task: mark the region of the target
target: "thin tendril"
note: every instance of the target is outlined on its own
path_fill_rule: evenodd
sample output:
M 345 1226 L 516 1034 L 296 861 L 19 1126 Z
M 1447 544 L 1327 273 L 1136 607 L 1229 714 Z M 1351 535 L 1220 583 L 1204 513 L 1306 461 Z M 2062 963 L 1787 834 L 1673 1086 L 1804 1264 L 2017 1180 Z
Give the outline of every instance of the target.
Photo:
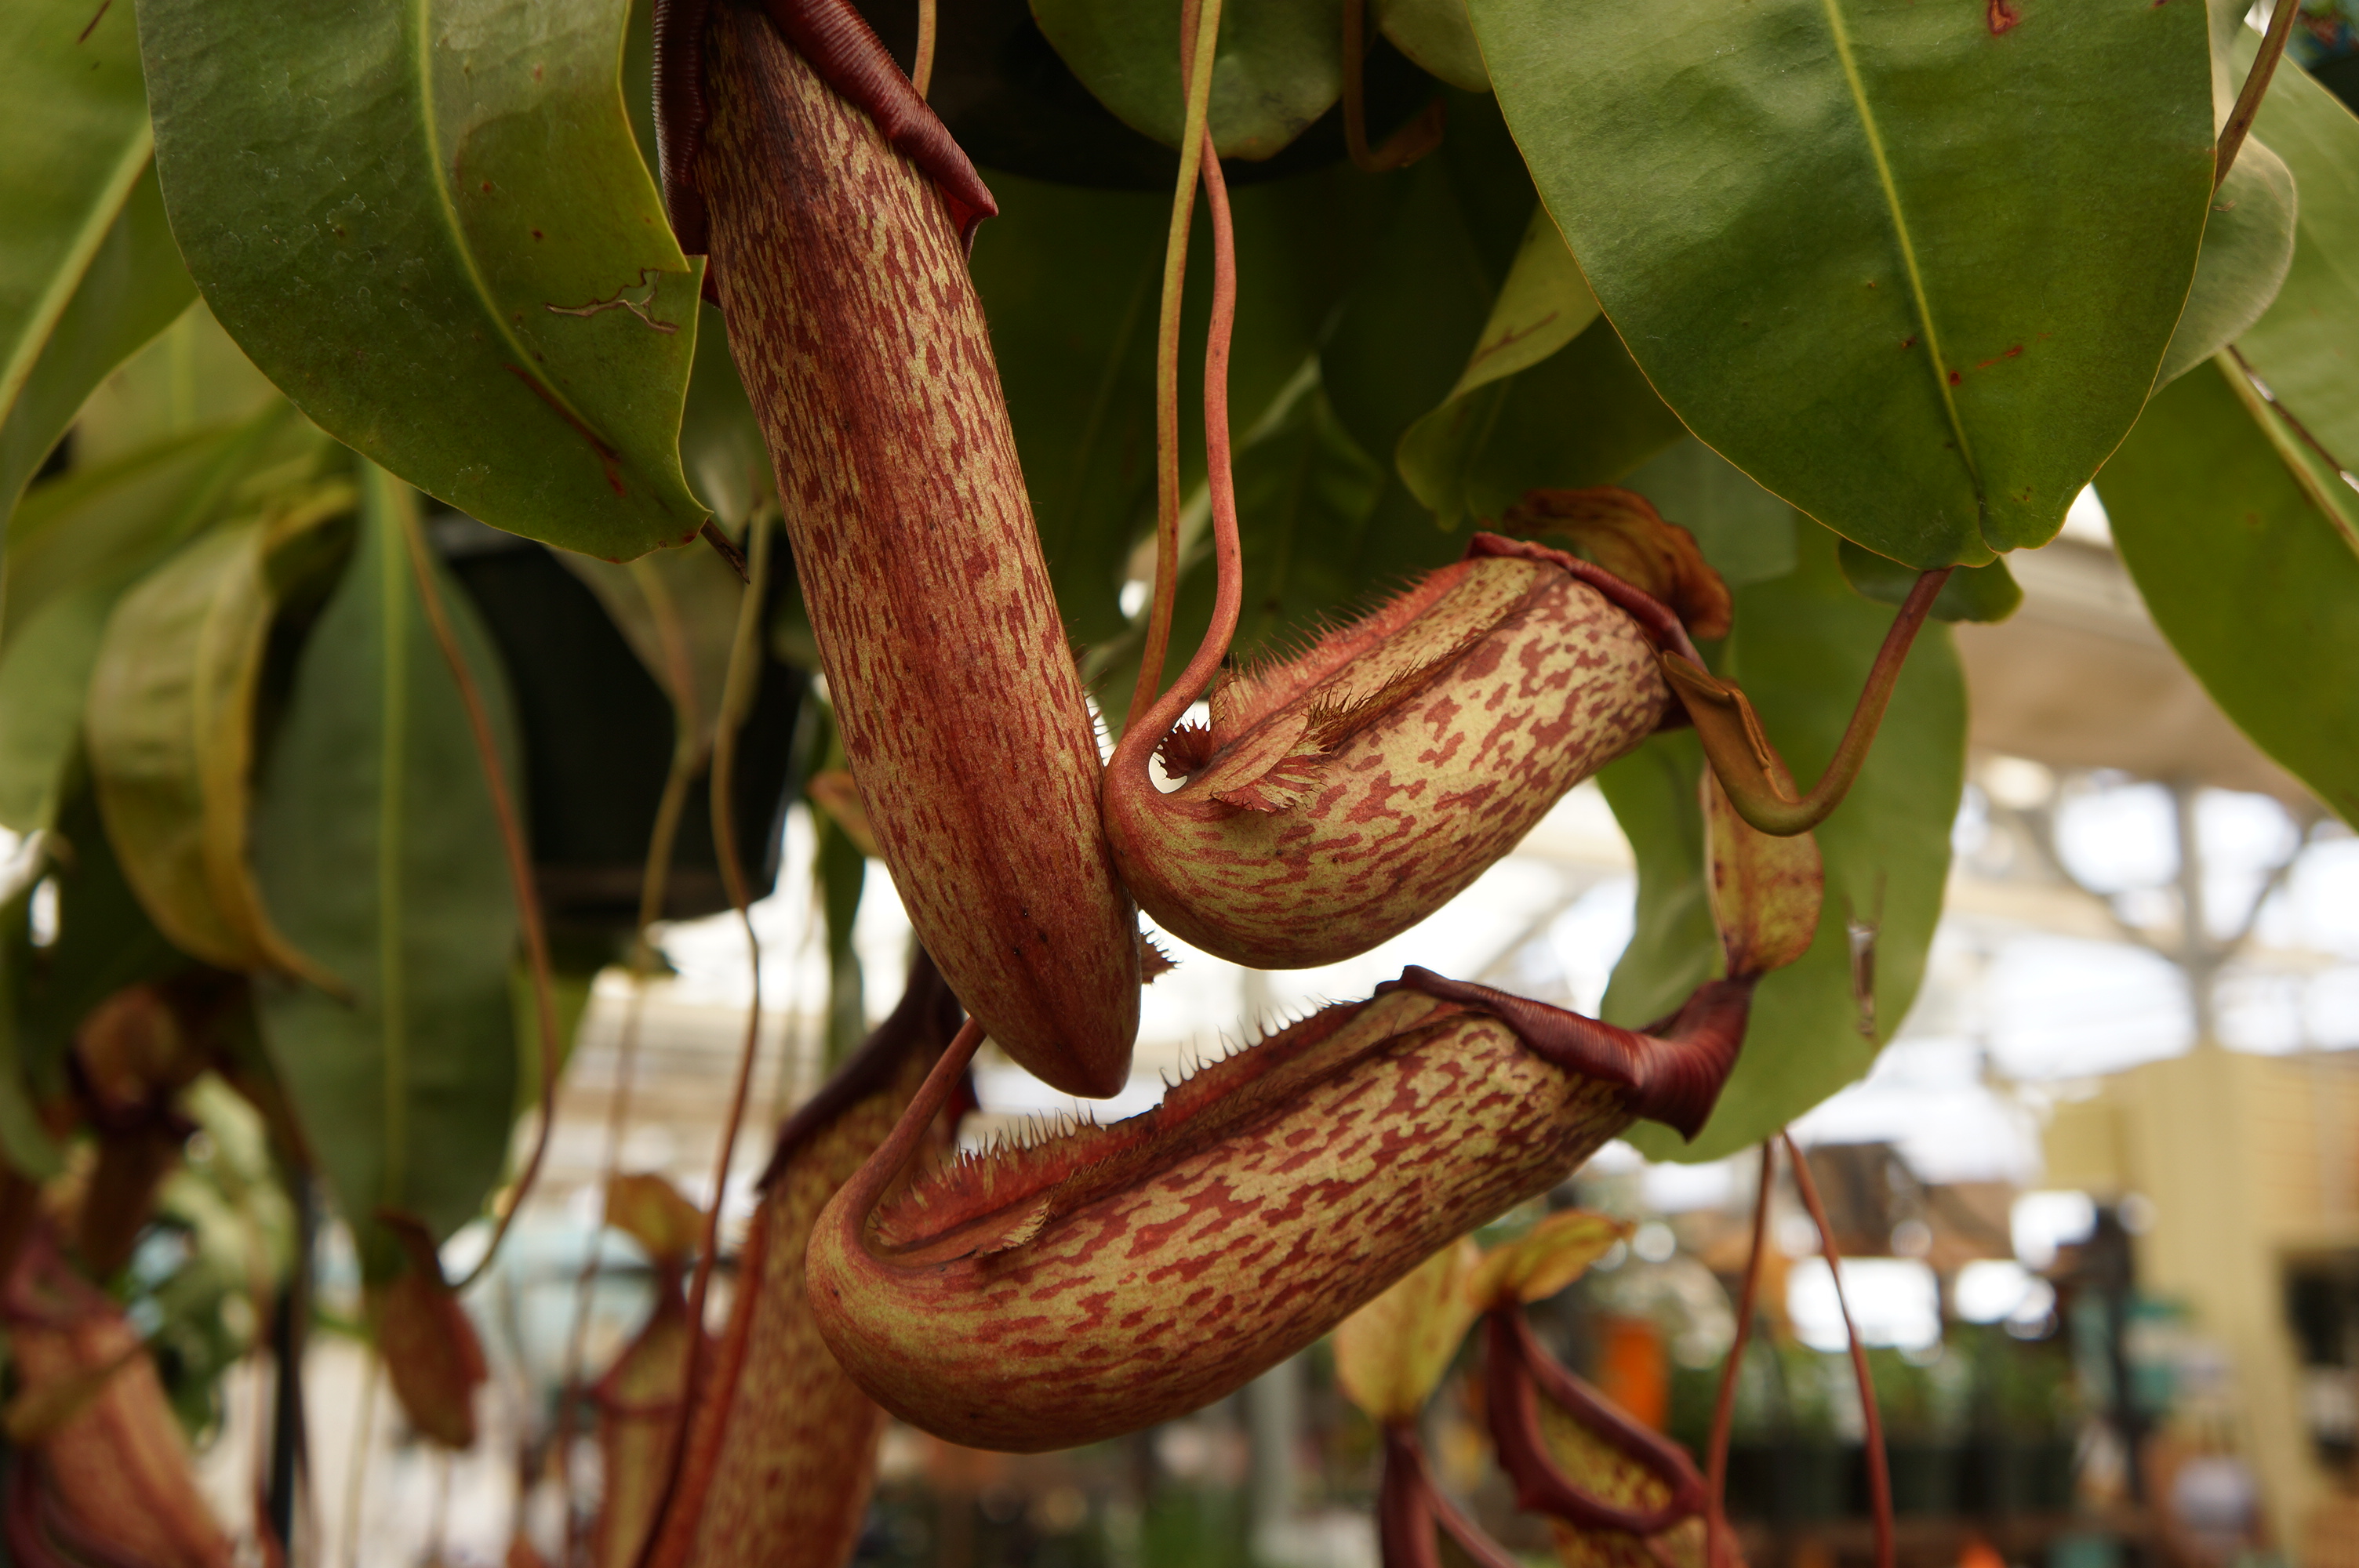
M 740 859 L 732 805 L 738 733 L 754 700 L 762 607 L 772 553 L 772 534 L 766 515 L 757 514 L 753 524 L 751 580 L 742 600 L 729 661 L 713 750 L 711 813 L 715 850 L 723 882 L 746 939 L 753 994 L 723 1134 L 715 1161 L 712 1195 L 687 1304 L 690 1335 L 675 1428 L 658 1503 L 634 1560 L 636 1568 L 646 1568 L 664 1538 L 690 1444 L 705 1357 L 705 1307 L 719 1246 L 721 1211 L 734 1150 L 749 1098 L 762 1013 L 759 941 L 750 916 L 750 897 Z
M 1736 812 L 1755 829 L 1776 836 L 1791 836 L 1816 827 L 1842 802 L 1868 756 L 1914 641 L 1954 568 L 1947 566 L 1920 573 L 1887 631 L 1840 742 L 1814 787 L 1797 800 L 1785 782 L 1764 768 L 1767 742 L 1740 688 L 1710 676 L 1699 665 L 1679 653 L 1665 651 L 1660 656 L 1664 672 L 1688 708 L 1710 761 Z
M 1736 1387 L 1755 1316 L 1768 1211 L 1775 1171 L 1775 1143 L 1767 1141 L 1762 1144 L 1758 1192 L 1752 1227 L 1751 1240 L 1737 1311 L 1734 1337 L 1719 1383 L 1707 1451 L 1706 1568 L 1720 1568 L 1727 1526 L 1724 1507 L 1725 1481 Z
M 917 38 L 911 73 L 911 82 L 918 97 L 922 100 L 928 96 L 935 59 L 938 27 L 938 0 L 919 0 Z
M 1895 1554 L 1893 1502 L 1880 1414 L 1866 1356 L 1842 1285 L 1837 1241 L 1806 1162 L 1788 1133 L 1780 1133 L 1799 1191 L 1818 1231 L 1844 1323 L 1851 1357 L 1862 1402 L 1870 1497 L 1878 1568 L 1893 1568 Z
M 1214 277 L 1206 349 L 1204 401 L 1208 488 L 1214 548 L 1216 584 L 1212 615 L 1202 642 L 1180 678 L 1142 714 L 1135 708 L 1111 766 L 1144 768 L 1147 754 L 1210 681 L 1227 652 L 1238 622 L 1242 600 L 1242 567 L 1228 418 L 1227 375 L 1236 299 L 1234 231 L 1222 168 L 1208 131 L 1201 142 L 1201 176 L 1213 232 Z
M 482 691 L 469 668 L 447 615 L 414 509 L 401 509 L 400 523 L 424 616 L 458 688 L 505 851 L 532 980 L 539 1044 L 538 1125 L 530 1156 L 498 1216 L 489 1245 L 473 1269 L 450 1288 L 454 1296 L 470 1287 L 491 1265 L 543 1165 L 553 1134 L 558 1078 L 562 1058 L 551 965 L 542 909 L 532 869 L 528 844 L 513 798 Z
M 674 842 L 693 778 L 705 761 L 705 750 L 690 700 L 675 700 L 676 741 L 670 768 L 656 814 L 644 865 L 631 970 L 632 990 L 618 1039 L 614 1086 L 609 1104 L 599 1190 L 610 1194 L 619 1171 L 622 1145 L 628 1125 L 647 987 L 654 968 L 655 952 L 647 932 L 664 907 Z M 575 1559 L 579 1533 L 569 1449 L 582 1399 L 591 1296 L 603 1265 L 603 1225 L 593 1232 L 591 1247 L 577 1277 L 561 1375 L 556 1440 L 569 1563 Z
M 1157 560 L 1153 597 L 1132 704 L 1133 722 L 1125 729 L 1137 729 L 1136 715 L 1152 704 L 1159 689 L 1172 627 L 1180 566 L 1179 365 L 1187 251 L 1202 155 L 1210 151 L 1209 97 L 1223 0 L 1183 0 L 1180 28 L 1181 69 L 1187 86 L 1180 163 L 1168 238 L 1158 337 L 1157 382 Z

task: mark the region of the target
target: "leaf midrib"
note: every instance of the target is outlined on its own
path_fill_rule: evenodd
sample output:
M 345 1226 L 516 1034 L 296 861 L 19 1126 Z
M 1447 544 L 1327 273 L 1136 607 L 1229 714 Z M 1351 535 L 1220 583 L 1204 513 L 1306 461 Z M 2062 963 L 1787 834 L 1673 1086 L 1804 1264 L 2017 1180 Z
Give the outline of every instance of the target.
M 1839 0 L 1822 0 L 1838 59 L 1885 197 L 1937 390 L 1979 506 L 1984 488 L 1972 448 L 1953 397 L 1948 363 L 1940 347 L 1929 297 L 1889 158 L 1864 88 Z
M 118 218 L 153 152 L 153 125 L 143 118 L 84 217 L 84 222 L 25 321 L 20 335 L 0 372 L 0 416 L 13 409 L 59 322 L 79 289 L 96 254 Z
M 481 312 L 511 352 L 511 368 L 538 390 L 580 431 L 595 434 L 598 445 L 619 450 L 565 394 L 537 369 L 537 355 L 515 332 L 481 271 L 458 214 L 438 132 L 437 101 L 432 78 L 430 26 L 433 0 L 413 0 L 412 12 L 413 59 L 419 103 L 419 131 L 427 151 L 434 204 L 447 232 L 451 250 L 464 273 Z
M 407 1137 L 406 976 L 403 964 L 402 828 L 406 776 L 407 677 L 407 602 L 403 591 L 399 508 L 406 503 L 390 476 L 380 471 L 371 474 L 375 491 L 381 632 L 380 787 L 376 857 L 378 922 L 378 1000 L 384 1065 L 386 1139 L 382 1196 L 387 1207 L 406 1208 Z

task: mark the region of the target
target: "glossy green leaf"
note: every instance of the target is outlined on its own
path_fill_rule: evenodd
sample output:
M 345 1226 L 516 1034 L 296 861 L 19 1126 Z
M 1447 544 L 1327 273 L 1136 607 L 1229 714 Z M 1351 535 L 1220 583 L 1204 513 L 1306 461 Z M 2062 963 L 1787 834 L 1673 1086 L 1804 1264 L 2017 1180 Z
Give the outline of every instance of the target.
M 248 354 L 319 426 L 454 506 L 495 525 L 609 558 L 628 558 L 693 535 L 705 514 L 682 477 L 676 443 L 695 343 L 701 269 L 681 256 L 634 141 L 619 88 L 620 41 L 629 5 L 449 0 L 394 8 L 347 0 L 289 6 L 263 0 L 145 0 L 138 9 L 165 198 L 185 257 L 216 315 Z
M 2346 822 L 2359 822 L 2359 686 L 2349 675 L 2359 667 L 2359 496 L 2307 448 L 2223 357 L 2160 392 L 2098 481 L 2118 548 L 2158 627 L 2218 705 L 2255 743 L 2303 781 Z
M 1796 520 L 1792 509 L 1701 442 L 1688 437 L 1648 461 L 1620 482 L 1648 498 L 1664 519 L 1687 528 L 1697 539 L 1710 565 L 1732 589 L 1782 577 L 1794 570 Z
M 1570 345 L 1530 368 L 1490 384 L 1440 411 L 1448 422 L 1434 428 L 1416 426 L 1401 444 L 1400 465 L 1405 480 L 1444 503 L 1435 515 L 1446 526 L 1490 524 L 1528 491 L 1537 488 L 1575 489 L 1619 482 L 1687 435 L 1678 417 L 1657 397 L 1610 323 L 1600 319 L 1580 333 Z
M 720 308 L 708 303 L 702 309 L 695 361 L 681 424 L 680 450 L 684 470 L 701 501 L 714 511 L 725 532 L 740 535 L 757 508 L 777 503 L 776 481 L 769 452 L 728 345 Z
M 0 658 L 0 824 L 22 834 L 52 825 L 68 783 L 67 769 L 80 741 L 87 689 L 106 622 L 125 585 L 120 578 L 79 587 L 46 605 L 20 629 Z
M 341 983 L 272 929 L 247 859 L 252 765 L 257 748 L 255 704 L 269 633 L 282 600 L 339 562 L 321 533 L 353 505 L 350 484 L 336 481 L 263 515 L 216 526 L 191 541 L 121 597 L 106 623 L 90 678 L 84 720 L 91 773 L 110 841 L 149 916 L 182 950 L 224 969 L 270 968 L 340 991 Z
M 1374 0 L 1370 10 L 1386 38 L 1408 59 L 1440 80 L 1468 92 L 1488 92 L 1489 77 L 1464 0 Z
M 1536 208 L 1513 265 L 1458 380 L 1440 406 L 1418 419 L 1400 438 L 1397 462 L 1410 489 L 1445 527 L 1455 527 L 1468 515 L 1470 486 L 1508 396 L 1508 379 L 1545 361 L 1571 343 L 1598 318 L 1598 305 L 1546 209 Z
M 2008 619 L 2020 605 L 2023 595 L 2003 557 L 1980 567 L 1953 568 L 1930 611 L 1934 619 L 1950 622 L 1995 622 Z M 1918 572 L 1844 540 L 1838 556 L 1844 577 L 1854 589 L 1868 599 L 1897 607 L 1905 601 L 1919 578 Z
M 1636 751 L 1598 773 L 1597 782 L 1633 850 L 1637 873 L 1632 939 L 1612 975 L 1599 1011 L 1604 1018 L 1645 1023 L 1670 1015 L 1695 988 L 1715 976 L 1723 959 L 1709 900 L 1705 830 L 1698 793 L 1704 763 L 1700 745 L 1691 728 L 1657 733 Z
M 1147 193 L 1090 191 L 995 175 L 1002 215 L 979 231 L 972 269 L 985 308 L 1035 517 L 1070 636 L 1088 647 L 1120 636 L 1125 620 L 1116 602 L 1133 546 L 1154 524 L 1154 340 L 1169 199 Z M 1259 421 L 1310 354 L 1392 198 L 1384 182 L 1344 167 L 1234 192 L 1239 292 L 1229 385 L 1232 428 L 1242 435 Z M 1181 352 L 1182 366 L 1201 365 L 1212 276 L 1207 224 L 1199 222 L 1190 255 Z M 1204 470 L 1200 379 L 1183 370 L 1180 433 L 1183 484 L 1196 485 Z
M 383 1207 L 415 1216 L 440 1238 L 474 1216 L 503 1166 L 518 1072 L 507 986 L 517 926 L 500 837 L 457 688 L 422 615 L 401 530 L 414 502 L 407 489 L 374 469 L 364 470 L 362 526 L 350 565 L 301 652 L 287 711 L 262 774 L 254 833 L 254 862 L 268 912 L 288 939 L 350 987 L 350 1001 L 275 979 L 257 982 L 265 1044 L 342 1213 L 364 1234 L 363 1264 L 375 1278 L 395 1263 L 369 1220 Z M 506 752 L 515 752 L 503 684 L 465 596 L 445 579 L 440 594 L 494 714 Z
M 1709 1161 L 1763 1138 L 1862 1075 L 1913 1004 L 1941 904 L 1952 823 L 1963 784 L 1966 693 L 1948 632 L 1930 626 L 1919 633 L 1868 760 L 1842 806 L 1815 832 L 1824 862 L 1825 892 L 1817 937 L 1803 958 L 1760 982 L 1743 1053 L 1711 1121 L 1692 1145 L 1651 1123 L 1634 1130 L 1630 1141 L 1651 1158 Z M 1838 570 L 1834 536 L 1804 523 L 1792 575 L 1737 590 L 1734 633 L 1723 649 L 1719 673 L 1743 684 L 1774 743 L 1799 782 L 1814 782 L 1832 755 L 1891 616 L 1854 594 Z M 1639 1026 L 1669 1013 L 1719 961 L 1704 882 L 1699 752 L 1690 734 L 1660 735 L 1600 777 L 1635 850 L 1640 873 L 1636 935 L 1615 972 L 1602 1011 L 1613 1022 Z M 1853 925 L 1873 934 L 1872 1008 L 1856 994 Z
M 11 107 L 0 123 L 0 515 L 12 504 L 93 382 L 176 313 L 158 293 L 156 274 L 178 269 L 152 199 L 133 202 L 153 151 L 132 12 L 78 0 L 14 0 L 0 14 L 0 100 Z
M 1245 594 L 1231 653 L 1240 660 L 1284 653 L 1315 627 L 1370 596 L 1397 586 L 1367 574 L 1361 559 L 1364 537 L 1385 484 L 1386 475 L 1339 425 L 1312 377 L 1307 374 L 1299 392 L 1277 419 L 1239 451 L 1234 469 Z M 1215 576 L 1208 551 L 1186 569 L 1175 622 L 1175 646 L 1192 649 L 1209 622 Z M 1452 542 L 1440 541 L 1435 554 L 1445 560 L 1459 553 Z
M 1337 100 L 1341 91 L 1341 0 L 1254 0 L 1223 7 L 1212 77 L 1210 120 L 1215 145 L 1223 157 L 1267 158 L 1281 150 Z M 1180 7 L 1156 0 L 1032 0 L 1033 16 L 1060 57 L 1095 97 L 1125 124 L 1167 146 L 1178 145 L 1184 117 L 1179 60 Z
M 320 453 L 320 438 L 275 397 L 274 406 L 239 425 L 167 439 L 102 467 L 73 472 L 38 488 L 20 507 L 11 529 L 0 654 L 0 824 L 24 833 L 50 825 L 81 735 L 85 693 L 107 618 L 127 587 L 176 543 L 231 508 L 256 478 L 301 481 Z
M 2287 277 L 2295 252 L 2298 202 L 2293 177 L 2281 159 L 2256 138 L 2247 138 L 2226 181 L 2214 197 L 2192 288 L 2157 377 L 2157 385 L 2166 384 L 2241 337 L 2263 317 Z
M 1347 431 L 1372 457 L 1387 458 L 1410 425 L 1443 397 L 1464 366 L 1468 347 L 1476 342 L 1504 276 L 1489 268 L 1447 163 L 1430 157 L 1397 178 L 1403 193 L 1319 351 L 1322 379 L 1331 406 Z
M 2202 7 L 2101 0 L 2041 10 L 2017 4 L 1922 5 L 1905 0 L 1759 0 L 1740 8 L 1698 0 L 1655 6 L 1563 5 L 1549 0 L 1473 0 L 1471 8 L 1501 105 L 1587 278 L 1657 390 L 1697 435 L 1773 492 L 1862 545 L 1916 567 L 1971 561 L 2052 536 L 2071 500 L 2136 418 L 2189 292 L 2207 208 L 2212 172 L 2210 66 Z
M 2359 462 L 2359 121 L 2341 101 L 2301 70 L 2285 64 L 2274 74 L 2255 130 L 2290 169 L 2299 190 L 2294 260 L 2270 308 L 2239 340 L 2238 347 L 2280 403 L 2293 411 L 2345 470 Z M 2250 67 L 2257 39 L 2242 28 L 2232 56 L 2237 79 Z
M 76 468 L 103 465 L 167 439 L 258 414 L 265 406 L 285 401 L 274 384 L 249 361 L 200 299 L 139 351 L 102 380 L 74 417 L 72 456 Z
M 196 295 L 170 236 L 153 169 L 144 171 L 90 262 L 78 287 L 0 423 L 0 514 L 5 514 L 99 382 L 185 311 Z

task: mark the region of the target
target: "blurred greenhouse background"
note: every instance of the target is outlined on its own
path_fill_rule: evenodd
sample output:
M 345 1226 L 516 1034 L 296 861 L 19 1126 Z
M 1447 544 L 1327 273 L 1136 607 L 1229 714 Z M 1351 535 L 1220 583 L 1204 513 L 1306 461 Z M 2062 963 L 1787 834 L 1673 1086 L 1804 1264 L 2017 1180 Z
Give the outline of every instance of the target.
M 1794 1128 L 1832 1211 L 1849 1296 L 1873 1351 L 1908 1562 L 2352 1562 L 2359 1318 L 2359 846 L 2219 719 L 2144 620 L 2087 496 L 2065 539 L 2016 560 L 2028 600 L 2004 644 L 1960 633 L 1975 696 L 1976 761 L 1955 832 L 1950 897 L 1921 997 L 1873 1071 Z M 670 973 L 638 990 L 622 969 L 601 975 L 582 1013 L 548 1166 L 500 1258 L 465 1299 L 495 1361 L 477 1449 L 457 1459 L 411 1438 L 358 1343 L 336 1333 L 358 1310 L 350 1243 L 329 1228 L 313 1249 L 318 1312 L 300 1418 L 310 1445 L 300 1559 L 341 1567 L 507 1562 L 518 1532 L 549 1560 L 592 1498 L 564 1496 L 552 1458 L 577 1297 L 592 1303 L 580 1353 L 593 1371 L 628 1338 L 652 1298 L 645 1260 L 598 1221 L 614 1097 L 629 1073 L 620 1169 L 658 1172 L 706 1202 L 727 1080 L 755 989 L 743 932 L 723 916 L 664 928 Z M 1340 1396 L 1323 1344 L 1200 1415 L 1097 1448 L 1023 1457 L 973 1453 L 896 1427 L 860 1562 L 935 1568 L 1374 1568 L 1375 1430 Z M 1411 962 L 1590 1011 L 1632 931 L 1630 854 L 1594 785 L 1583 785 L 1514 854 L 1426 924 L 1348 965 L 1284 975 L 1249 972 L 1190 951 L 1148 991 L 1136 1078 L 1101 1119 L 1151 1105 L 1167 1079 L 1267 1023 L 1367 989 Z M 1628 1241 L 1534 1316 L 1558 1353 L 1638 1415 L 1701 1452 L 1759 1178 L 1755 1154 L 1699 1165 L 1652 1163 L 1615 1143 L 1547 1202 L 1603 1209 L 1636 1225 Z M 1741 1372 L 1729 1491 L 1751 1560 L 1820 1565 L 1866 1548 L 1861 1418 L 1830 1279 L 1812 1228 L 1781 1177 L 1756 1342 Z M 766 1127 L 817 1085 L 828 1027 L 831 963 L 812 892 L 813 825 L 800 806 L 787 815 L 777 892 L 756 906 L 763 1040 L 749 1132 L 722 1201 L 726 1222 L 743 1224 Z M 1472 1398 L 1443 1398 L 1426 1434 L 1441 1476 L 1511 1548 L 1544 1556 L 1549 1545 L 1489 1468 Z M 232 1375 L 203 1461 L 225 1518 L 245 1515 L 269 1457 L 266 1375 Z M 867 876 L 853 942 L 871 1020 L 896 1000 L 909 932 L 886 877 Z M 973 1141 L 1080 1108 L 1003 1059 L 980 1069 Z M 229 1105 L 191 1162 L 192 1178 L 234 1167 L 240 1113 Z M 575 1422 L 578 1475 L 596 1472 L 587 1412 Z M 1873 962 L 1873 911 L 1854 914 L 1861 962 Z M 484 1241 L 471 1230 L 447 1250 L 455 1271 Z

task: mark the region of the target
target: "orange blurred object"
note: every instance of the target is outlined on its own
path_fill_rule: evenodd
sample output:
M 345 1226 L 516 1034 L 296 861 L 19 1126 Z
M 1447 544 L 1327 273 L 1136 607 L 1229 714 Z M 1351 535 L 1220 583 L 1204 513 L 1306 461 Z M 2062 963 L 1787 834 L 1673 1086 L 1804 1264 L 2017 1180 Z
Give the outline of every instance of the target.
M 1667 1430 L 1669 1387 L 1668 1355 L 1661 1333 L 1652 1323 L 1640 1319 L 1608 1315 L 1598 1321 L 1600 1346 L 1595 1384 L 1606 1397 L 1654 1431 Z

